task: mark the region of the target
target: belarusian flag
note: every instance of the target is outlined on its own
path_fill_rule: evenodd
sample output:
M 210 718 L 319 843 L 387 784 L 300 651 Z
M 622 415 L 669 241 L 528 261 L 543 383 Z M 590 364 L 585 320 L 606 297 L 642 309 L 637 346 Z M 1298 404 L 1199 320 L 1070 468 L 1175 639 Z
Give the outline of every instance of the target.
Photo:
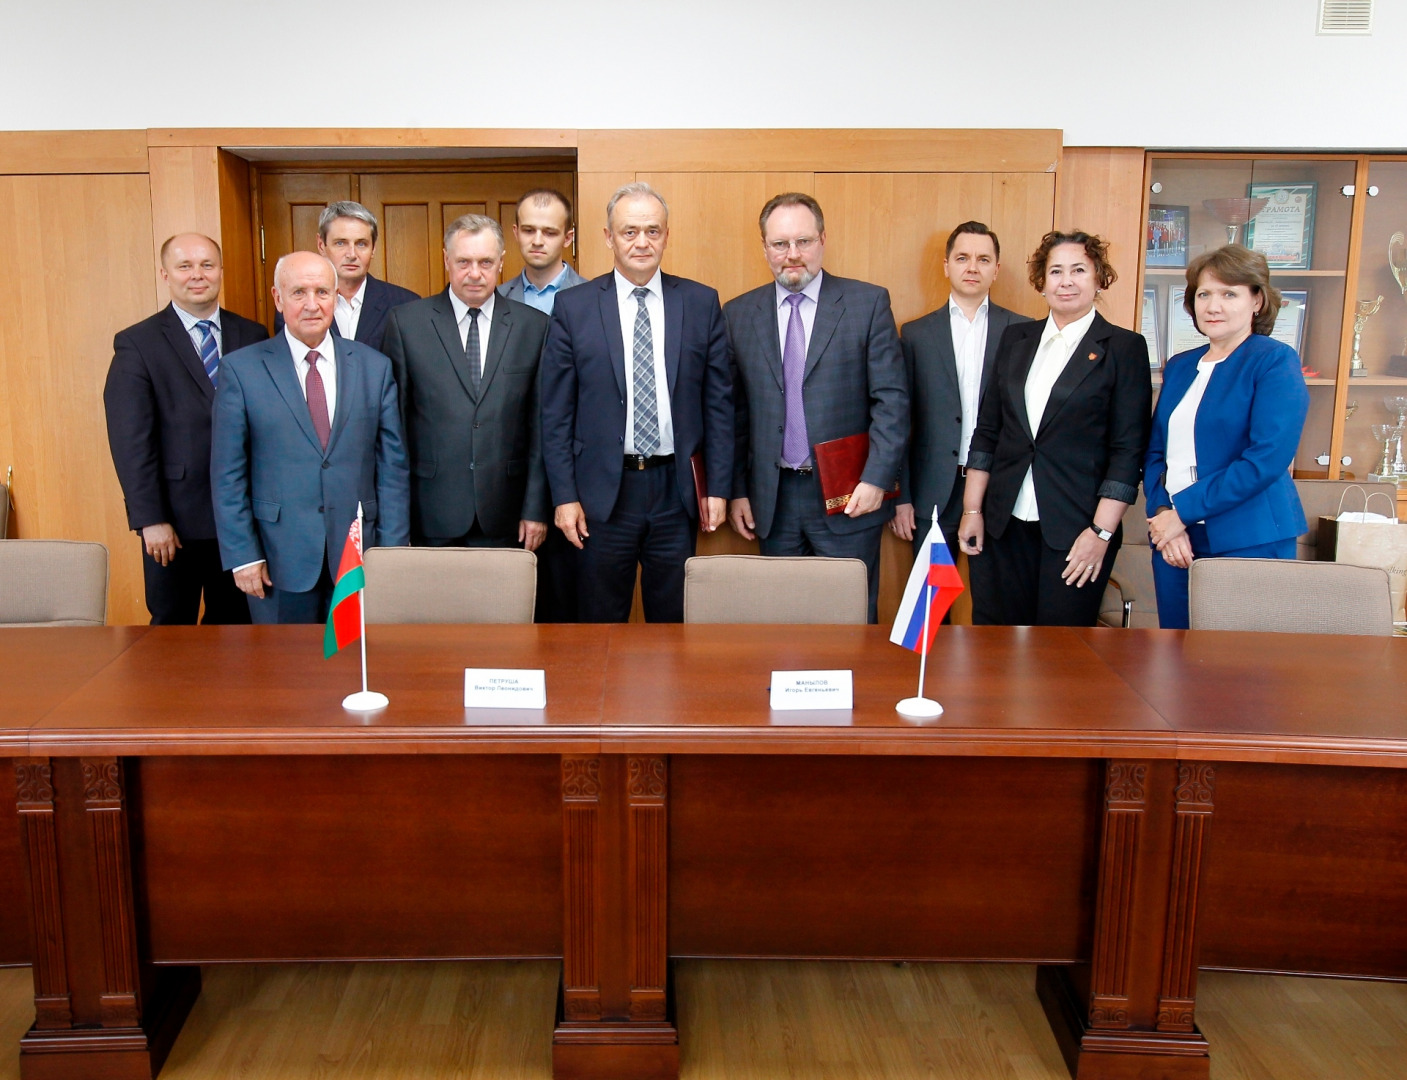
M 361 507 L 359 503 L 357 517 L 351 524 L 337 573 L 326 626 L 324 646 L 326 659 L 362 636 L 362 591 L 366 585 L 362 560 Z

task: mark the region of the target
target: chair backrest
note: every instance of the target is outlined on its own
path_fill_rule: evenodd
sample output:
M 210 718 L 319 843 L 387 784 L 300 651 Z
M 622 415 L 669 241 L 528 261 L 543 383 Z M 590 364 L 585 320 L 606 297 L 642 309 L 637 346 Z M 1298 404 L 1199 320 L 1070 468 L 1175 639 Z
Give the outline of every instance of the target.
M 1312 561 L 1317 559 L 1318 526 L 1320 516 L 1336 516 L 1342 500 L 1345 510 L 1359 511 L 1363 509 L 1359 496 L 1355 492 L 1344 499 L 1345 490 L 1354 486 L 1361 487 L 1367 495 L 1380 491 L 1387 495 L 1395 509 L 1396 503 L 1396 484 L 1332 480 L 1294 480 L 1307 521 L 1308 532 L 1297 539 L 1297 559 Z M 1387 504 L 1380 498 L 1372 498 L 1372 511 L 1379 513 L 1387 513 Z M 1334 553 L 1324 553 L 1325 561 L 1333 561 Z
M 0 540 L 0 626 L 102 626 L 105 622 L 109 580 L 109 560 L 107 547 L 99 543 L 61 540 Z
M 684 616 L 685 623 L 866 624 L 868 609 L 868 586 L 864 561 L 811 556 L 785 557 L 726 554 L 691 557 L 685 563 Z
M 1389 636 L 1393 633 L 1393 610 L 1388 574 L 1382 569 L 1327 562 L 1264 559 L 1210 558 L 1194 560 L 1189 581 L 1190 628 L 1252 631 Z
M 366 621 L 370 623 L 532 623 L 536 594 L 536 554 L 517 548 L 469 548 L 391 547 L 369 549 L 364 553 Z
M 1116 556 L 1110 582 L 1102 599 L 1099 620 L 1101 625 L 1116 627 L 1122 626 L 1122 605 L 1124 601 L 1133 601 L 1130 626 L 1134 628 L 1158 628 L 1159 624 L 1152 571 L 1151 552 L 1148 546 L 1148 528 L 1144 497 L 1142 490 L 1123 515 L 1123 533 L 1121 546 Z

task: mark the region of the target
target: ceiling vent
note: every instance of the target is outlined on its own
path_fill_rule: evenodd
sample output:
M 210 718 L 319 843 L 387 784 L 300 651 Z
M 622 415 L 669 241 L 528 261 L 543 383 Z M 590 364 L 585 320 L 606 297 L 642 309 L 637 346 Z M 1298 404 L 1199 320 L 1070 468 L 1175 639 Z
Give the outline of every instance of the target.
M 1366 35 L 1372 33 L 1373 0 L 1320 0 L 1319 9 L 1318 33 L 1322 35 Z

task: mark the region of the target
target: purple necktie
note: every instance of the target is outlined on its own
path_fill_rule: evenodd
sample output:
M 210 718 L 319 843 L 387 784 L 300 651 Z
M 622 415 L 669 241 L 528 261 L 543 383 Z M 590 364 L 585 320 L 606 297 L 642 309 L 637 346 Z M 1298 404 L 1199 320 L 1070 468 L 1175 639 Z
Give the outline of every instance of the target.
M 802 390 L 806 357 L 805 332 L 800 309 L 803 295 L 795 292 L 784 299 L 791 306 L 782 359 L 785 403 L 785 424 L 782 445 L 782 459 L 787 466 L 795 468 L 804 465 L 810 456 Z
M 311 419 L 322 448 L 325 452 L 329 441 L 330 431 L 327 400 L 324 383 L 316 365 L 321 356 L 315 349 L 307 354 L 309 370 L 306 380 L 306 397 Z

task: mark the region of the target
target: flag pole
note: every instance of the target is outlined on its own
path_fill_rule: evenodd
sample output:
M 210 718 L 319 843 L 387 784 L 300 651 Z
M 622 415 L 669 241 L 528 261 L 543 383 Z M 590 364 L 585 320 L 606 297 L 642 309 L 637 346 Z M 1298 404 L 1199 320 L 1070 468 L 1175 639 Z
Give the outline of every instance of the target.
M 367 662 L 366 655 L 365 606 L 365 594 L 363 589 L 363 594 L 358 605 L 360 624 L 360 646 L 362 681 L 362 695 L 368 694 Z M 363 519 L 363 506 L 359 499 L 357 511 L 357 518 L 358 554 L 362 555 L 364 546 Z
M 343 701 L 344 708 L 358 712 L 370 712 L 385 708 L 389 703 L 388 698 L 382 693 L 369 691 L 368 684 L 366 652 L 365 588 L 364 583 L 358 598 L 362 684 L 361 691 L 347 696 Z M 360 563 L 364 545 L 362 530 L 364 522 L 362 505 L 360 500 L 358 504 L 356 525 L 357 539 L 357 556 Z
M 917 698 L 924 699 L 924 690 L 926 670 L 926 659 L 929 648 L 929 623 L 931 611 L 932 589 L 931 583 L 925 583 L 925 602 L 922 645 L 920 652 L 921 658 Z
M 924 615 L 922 636 L 920 642 L 920 668 L 918 693 L 916 697 L 901 700 L 896 706 L 896 711 L 906 719 L 920 722 L 933 720 L 943 714 L 943 707 L 937 701 L 924 697 L 924 686 L 926 675 L 926 662 L 929 645 L 929 631 L 932 603 L 932 582 L 926 579 L 924 589 Z M 938 515 L 936 504 L 932 514 L 932 527 L 938 527 Z M 931 564 L 931 551 L 926 559 Z

